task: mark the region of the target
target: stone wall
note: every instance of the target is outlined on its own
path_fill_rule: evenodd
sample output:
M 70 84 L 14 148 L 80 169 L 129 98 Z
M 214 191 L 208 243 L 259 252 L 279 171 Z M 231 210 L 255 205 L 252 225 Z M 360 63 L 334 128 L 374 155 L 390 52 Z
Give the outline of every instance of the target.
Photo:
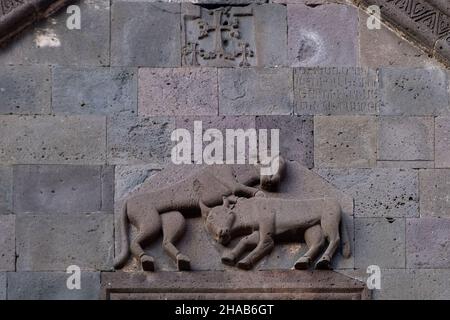
M 0 53 L 0 299 L 73 298 L 97 299 L 100 295 L 100 272 L 111 272 L 115 248 L 114 202 L 169 163 L 172 129 L 183 127 L 192 128 L 193 121 L 199 119 L 215 128 L 249 127 L 281 129 L 282 151 L 288 159 L 298 161 L 354 199 L 354 228 L 355 246 L 351 263 L 338 271 L 364 280 L 367 265 L 379 265 L 382 270 L 382 290 L 374 291 L 374 298 L 450 298 L 450 248 L 448 238 L 450 230 L 450 105 L 448 72 L 418 48 L 384 27 L 380 30 L 367 30 L 367 15 L 345 1 L 300 0 L 254 1 L 236 0 L 224 1 L 204 0 L 202 8 L 188 3 L 161 3 L 150 0 L 85 0 L 78 3 L 81 9 L 81 30 L 67 30 L 65 10 L 22 34 Z M 238 17 L 242 42 L 233 49 L 242 51 L 232 57 L 217 59 L 192 44 L 192 23 L 211 18 L 212 3 L 259 3 L 252 6 L 236 6 L 228 14 Z M 83 290 L 67 290 L 65 270 L 72 263 L 83 269 Z M 199 46 L 210 46 L 214 37 L 207 32 Z

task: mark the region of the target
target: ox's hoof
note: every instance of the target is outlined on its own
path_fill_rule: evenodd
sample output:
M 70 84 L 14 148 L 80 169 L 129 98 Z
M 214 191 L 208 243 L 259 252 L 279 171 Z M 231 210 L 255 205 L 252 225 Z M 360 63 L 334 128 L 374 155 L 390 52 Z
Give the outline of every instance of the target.
M 144 255 L 144 256 L 141 257 L 141 261 L 142 267 L 144 271 L 149 271 L 153 272 L 155 269 L 154 260 L 152 257 Z
M 237 263 L 237 266 L 239 269 L 248 270 L 252 269 L 253 266 L 251 262 L 247 260 L 242 260 Z
M 236 260 L 234 256 L 230 253 L 232 252 L 227 252 L 223 254 L 221 258 L 222 263 L 226 265 L 233 266 L 236 264 Z
M 294 266 L 295 269 L 298 270 L 307 270 L 309 268 L 310 264 L 310 259 L 307 257 L 302 257 L 298 259 Z
M 315 269 L 322 270 L 332 270 L 331 263 L 328 259 L 324 258 L 322 258 L 316 263 L 315 268 Z
M 177 260 L 178 270 L 181 271 L 187 271 L 191 270 L 191 264 L 190 259 L 186 256 L 182 254 L 180 254 L 177 256 Z

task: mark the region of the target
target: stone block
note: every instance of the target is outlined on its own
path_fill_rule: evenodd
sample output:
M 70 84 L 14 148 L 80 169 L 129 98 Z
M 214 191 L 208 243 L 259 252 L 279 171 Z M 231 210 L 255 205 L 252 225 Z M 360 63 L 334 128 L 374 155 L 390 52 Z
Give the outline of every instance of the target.
M 139 71 L 139 115 L 153 116 L 214 115 L 218 115 L 218 98 L 217 69 L 213 68 L 141 68 Z
M 436 168 L 450 168 L 450 117 L 436 117 L 435 120 L 435 164 Z
M 436 116 L 441 115 L 448 115 L 450 112 L 450 107 L 448 89 L 448 76 L 444 70 L 435 68 L 381 68 L 379 73 L 382 98 L 383 102 L 380 111 L 380 115 L 397 115 L 420 116 L 432 115 Z
M 435 52 L 435 56 L 446 64 L 450 63 L 450 35 L 446 36 L 446 37 L 439 39 L 436 43 L 434 48 Z
M 356 217 L 419 217 L 419 184 L 417 171 L 408 169 L 319 169 L 315 171 L 329 182 L 340 190 L 354 199 Z
M 172 3 L 154 3 L 146 1 L 138 1 L 120 0 L 113 2 L 111 16 L 111 65 L 116 66 L 136 66 L 159 67 L 177 67 L 181 65 L 181 37 L 180 14 L 180 4 Z
M 371 116 L 316 116 L 314 120 L 314 159 L 315 167 L 344 167 L 365 168 L 375 166 L 376 162 L 377 152 L 376 131 L 377 125 L 376 118 Z
M 50 68 L 46 66 L 0 66 L 0 102 L 0 114 L 49 114 L 51 101 L 51 77 Z
M 446 269 L 450 268 L 450 245 L 448 238 L 450 227 L 450 219 L 427 217 L 408 219 L 406 223 L 406 246 L 407 268 L 416 269 Z
M 119 165 L 115 167 L 115 194 L 116 204 L 121 200 L 126 198 L 130 194 L 139 186 L 145 182 L 149 178 L 153 175 L 159 172 L 162 169 L 158 166 L 152 165 L 144 165 Z M 119 212 L 120 207 L 114 212 Z
M 21 34 L 4 49 L 0 53 L 0 65 L 15 64 L 20 64 L 31 65 L 35 64 L 52 65 L 65 65 L 90 66 L 109 65 L 110 31 L 110 0 L 87 0 L 76 3 L 80 7 L 81 19 L 81 29 L 74 29 L 72 30 L 67 27 L 67 21 L 70 16 L 65 10 L 60 10 L 60 12 L 50 18 L 38 23 L 29 30 Z
M 258 116 L 256 119 L 256 125 L 257 129 L 280 129 L 280 153 L 288 160 L 297 161 L 303 165 L 310 168 L 314 167 L 314 131 L 313 116 Z
M 377 167 L 384 168 L 392 168 L 409 169 L 407 168 L 413 169 L 430 168 L 434 168 L 435 166 L 435 162 L 433 161 L 382 161 L 378 160 L 377 163 Z
M 15 214 L 30 213 L 57 214 L 64 213 L 88 213 L 99 212 L 112 213 L 114 200 L 113 198 L 114 190 L 114 170 L 112 167 L 94 166 L 52 165 L 48 166 L 36 165 L 20 165 L 14 167 L 14 210 Z
M 385 160 L 412 161 L 429 160 L 434 160 L 434 119 L 431 117 L 389 117 L 385 116 L 379 118 L 378 143 L 378 160 Z
M 15 215 L 0 215 L 0 271 L 14 271 L 15 269 Z
M 421 216 L 426 216 L 445 217 L 450 218 L 450 183 L 449 185 L 450 177 L 450 169 L 427 169 L 425 170 L 420 170 L 419 174 L 420 196 L 420 208 Z
M 7 296 L 7 273 L 3 272 L 0 272 L 0 300 L 6 300 Z
M 288 115 L 292 113 L 293 105 L 293 96 L 292 69 L 284 68 L 264 69 L 260 68 L 244 69 L 228 69 L 219 69 L 219 113 L 222 115 Z
M 17 271 L 65 271 L 69 265 L 77 265 L 83 270 L 95 271 L 100 270 L 111 270 L 114 249 L 113 230 L 113 216 L 108 214 L 86 214 L 46 215 L 41 214 L 37 215 L 18 215 L 16 221 Z
M 12 202 L 13 184 L 13 180 L 12 167 L 0 166 L 0 215 L 5 214 L 10 214 L 12 210 Z
M 329 3 L 317 6 L 309 6 L 301 4 L 287 4 L 288 36 L 288 56 L 291 66 L 297 67 L 322 66 L 354 66 L 358 65 L 358 13 L 357 9 L 351 6 Z
M 53 89 L 52 104 L 53 112 L 57 114 L 89 114 L 110 115 L 122 112 L 128 112 L 133 113 L 137 112 L 137 69 L 131 68 L 87 68 L 55 67 L 53 70 Z
M 97 300 L 100 296 L 100 272 L 81 272 L 81 290 L 75 289 L 71 290 L 66 287 L 67 280 L 70 275 L 64 272 L 19 272 L 15 273 L 8 273 L 8 300 Z
M 97 116 L 0 116 L 0 162 L 4 164 L 28 164 L 32 163 L 39 164 L 101 164 L 105 163 L 106 145 L 106 122 L 105 117 Z
M 391 218 L 355 218 L 355 267 L 364 269 L 371 265 L 376 265 L 382 268 L 405 268 L 405 219 L 401 218 L 397 219 Z
M 377 114 L 381 103 L 377 76 L 376 71 L 364 68 L 342 67 L 332 67 L 328 68 L 300 68 L 294 69 L 294 85 L 295 111 L 298 114 L 315 115 L 338 115 Z

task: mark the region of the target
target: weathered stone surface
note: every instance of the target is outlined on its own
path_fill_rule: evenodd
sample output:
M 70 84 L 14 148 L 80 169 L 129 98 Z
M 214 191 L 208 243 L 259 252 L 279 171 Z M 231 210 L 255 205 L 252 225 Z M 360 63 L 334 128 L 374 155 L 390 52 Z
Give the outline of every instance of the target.
M 435 45 L 435 56 L 442 61 L 447 64 L 450 62 L 450 35 L 438 40 Z
M 81 272 L 81 290 L 75 289 L 71 290 L 66 287 L 67 280 L 70 275 L 64 272 L 19 272 L 15 273 L 8 273 L 8 300 L 95 300 L 100 298 L 100 272 Z
M 287 115 L 292 113 L 293 105 L 293 98 L 292 69 L 285 68 L 265 69 L 260 68 L 244 69 L 225 69 L 219 69 L 219 113 L 225 115 Z
M 436 170 L 431 169 L 427 170 L 420 170 L 419 174 L 420 196 L 420 209 L 421 215 L 426 216 L 446 217 L 450 217 L 450 186 L 448 182 L 450 178 L 450 170 L 446 169 L 438 169 Z
M 382 161 L 378 160 L 377 163 L 377 167 L 384 168 L 397 168 L 406 169 L 408 168 L 413 169 L 428 168 L 432 168 L 436 167 L 434 161 Z
M 415 219 L 408 219 L 406 223 L 406 244 L 407 268 L 415 269 L 446 269 L 450 268 L 450 244 L 448 240 L 448 230 L 450 230 L 450 219 L 426 217 Z
M 54 113 L 75 114 L 92 114 L 109 115 L 127 111 L 132 113 L 137 112 L 137 69 L 131 68 L 83 68 L 55 67 L 53 70 L 53 86 L 52 107 Z
M 363 68 L 344 67 L 346 68 L 331 67 L 329 68 L 300 68 L 294 69 L 294 87 L 295 103 L 296 107 L 295 112 L 299 114 L 314 115 L 318 114 L 325 115 L 377 114 L 381 103 L 379 92 L 379 88 L 376 71 Z
M 0 215 L 5 214 L 10 214 L 12 210 L 13 178 L 12 167 L 0 166 Z
M 403 69 L 395 68 L 380 68 L 380 76 L 381 91 L 383 103 L 380 109 L 380 115 L 414 115 L 418 116 L 429 115 L 448 115 L 450 112 L 450 106 L 448 92 L 448 78 L 445 70 L 434 68 Z
M 436 168 L 450 168 L 450 117 L 436 117 L 435 120 L 435 164 Z
M 0 215 L 0 271 L 15 271 L 15 215 Z
M 50 113 L 51 92 L 51 79 L 50 68 L 46 66 L 39 66 L 0 66 L 0 114 L 46 114 Z
M 146 1 L 138 1 L 120 0 L 113 2 L 111 10 L 111 65 L 118 66 L 137 66 L 160 67 L 176 67 L 181 65 L 181 45 L 180 4 L 170 3 L 153 3 Z
M 155 116 L 210 115 L 218 115 L 218 98 L 217 69 L 213 68 L 141 68 L 139 71 L 139 115 Z
M 434 119 L 431 117 L 388 117 L 384 116 L 379 118 L 378 142 L 378 160 L 401 160 L 405 161 L 434 160 Z
M 47 214 L 70 213 L 84 213 L 101 212 L 112 213 L 114 200 L 113 198 L 114 190 L 114 167 L 92 166 L 77 166 L 55 165 L 46 166 L 32 165 L 21 165 L 14 167 L 14 211 L 16 214 L 25 213 L 40 213 Z
M 151 165 L 147 165 L 121 165 L 115 166 L 115 199 L 119 200 L 124 198 L 124 197 L 132 192 L 136 188 L 146 181 L 151 176 L 159 172 L 161 168 L 159 166 Z M 116 210 L 121 209 L 118 206 Z M 120 201 L 116 201 L 117 204 Z
M 280 152 L 286 160 L 297 161 L 303 165 L 310 168 L 314 167 L 314 132 L 313 117 L 309 116 L 258 116 L 256 119 L 256 125 L 257 129 L 280 129 Z
M 3 272 L 0 272 L 0 300 L 6 300 L 7 296 L 7 273 Z
M 316 116 L 314 122 L 314 158 L 315 167 L 350 167 L 357 168 L 375 166 L 377 152 L 376 133 L 377 125 L 375 117 L 367 116 Z
M 291 65 L 296 67 L 303 66 L 356 66 L 358 63 L 358 13 L 356 8 L 337 4 L 325 4 L 312 7 L 300 4 L 287 4 L 287 14 L 289 30 L 288 33 L 288 55 Z
M 4 164 L 27 164 L 31 163 L 42 164 L 101 164 L 105 163 L 106 122 L 105 117 L 93 116 L 0 116 L 0 162 Z
M 414 170 L 390 169 L 319 169 L 315 171 L 327 181 L 338 188 L 346 194 L 354 198 L 355 206 L 355 216 L 360 217 L 419 217 L 419 192 L 418 173 Z
M 40 215 L 18 215 L 16 222 L 17 271 L 65 271 L 68 266 L 77 265 L 83 270 L 111 270 L 113 251 L 113 216 L 108 214 L 96 214 Z
M 161 117 L 142 117 L 124 115 L 108 118 L 108 134 L 107 141 L 108 151 L 108 164 L 141 164 L 145 163 L 158 164 L 166 162 L 170 159 L 172 143 L 170 139 L 172 132 L 175 128 L 173 119 Z
M 383 218 L 355 218 L 355 249 L 355 267 L 364 269 L 371 265 L 376 265 L 382 268 L 405 268 L 405 219 Z
M 85 0 L 78 3 L 82 15 L 81 30 L 71 30 L 67 28 L 67 20 L 69 16 L 66 12 L 66 10 L 62 10 L 52 18 L 39 23 L 34 26 L 32 32 L 25 32 L 9 44 L 5 49 L 0 52 L 0 65 L 5 64 L 27 64 L 76 65 L 109 65 L 110 11 L 110 0 Z

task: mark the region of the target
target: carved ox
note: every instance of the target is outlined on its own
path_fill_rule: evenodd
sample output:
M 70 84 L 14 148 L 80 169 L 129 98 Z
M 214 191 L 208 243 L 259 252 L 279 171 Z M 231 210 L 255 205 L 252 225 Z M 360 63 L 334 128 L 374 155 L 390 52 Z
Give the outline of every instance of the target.
M 236 264 L 239 268 L 248 270 L 252 268 L 257 261 L 269 254 L 274 247 L 275 241 L 279 239 L 295 240 L 299 241 L 303 237 L 309 249 L 295 264 L 295 269 L 308 269 L 310 265 L 318 256 L 324 244 L 328 241 L 328 247 L 315 265 L 316 269 L 331 269 L 331 260 L 340 242 L 339 226 L 343 227 L 341 233 L 343 245 L 343 257 L 350 257 L 351 251 L 347 228 L 342 217 L 341 208 L 337 200 L 332 198 L 325 198 L 306 200 L 298 200 L 271 198 L 257 198 L 249 199 L 238 198 L 234 206 L 225 201 L 224 205 L 213 208 L 205 214 L 207 228 L 217 242 L 226 245 L 234 238 L 245 235 L 233 249 L 226 252 L 222 257 L 222 262 L 229 265 L 235 265 L 236 261 L 247 251 L 252 250 L 249 254 Z

